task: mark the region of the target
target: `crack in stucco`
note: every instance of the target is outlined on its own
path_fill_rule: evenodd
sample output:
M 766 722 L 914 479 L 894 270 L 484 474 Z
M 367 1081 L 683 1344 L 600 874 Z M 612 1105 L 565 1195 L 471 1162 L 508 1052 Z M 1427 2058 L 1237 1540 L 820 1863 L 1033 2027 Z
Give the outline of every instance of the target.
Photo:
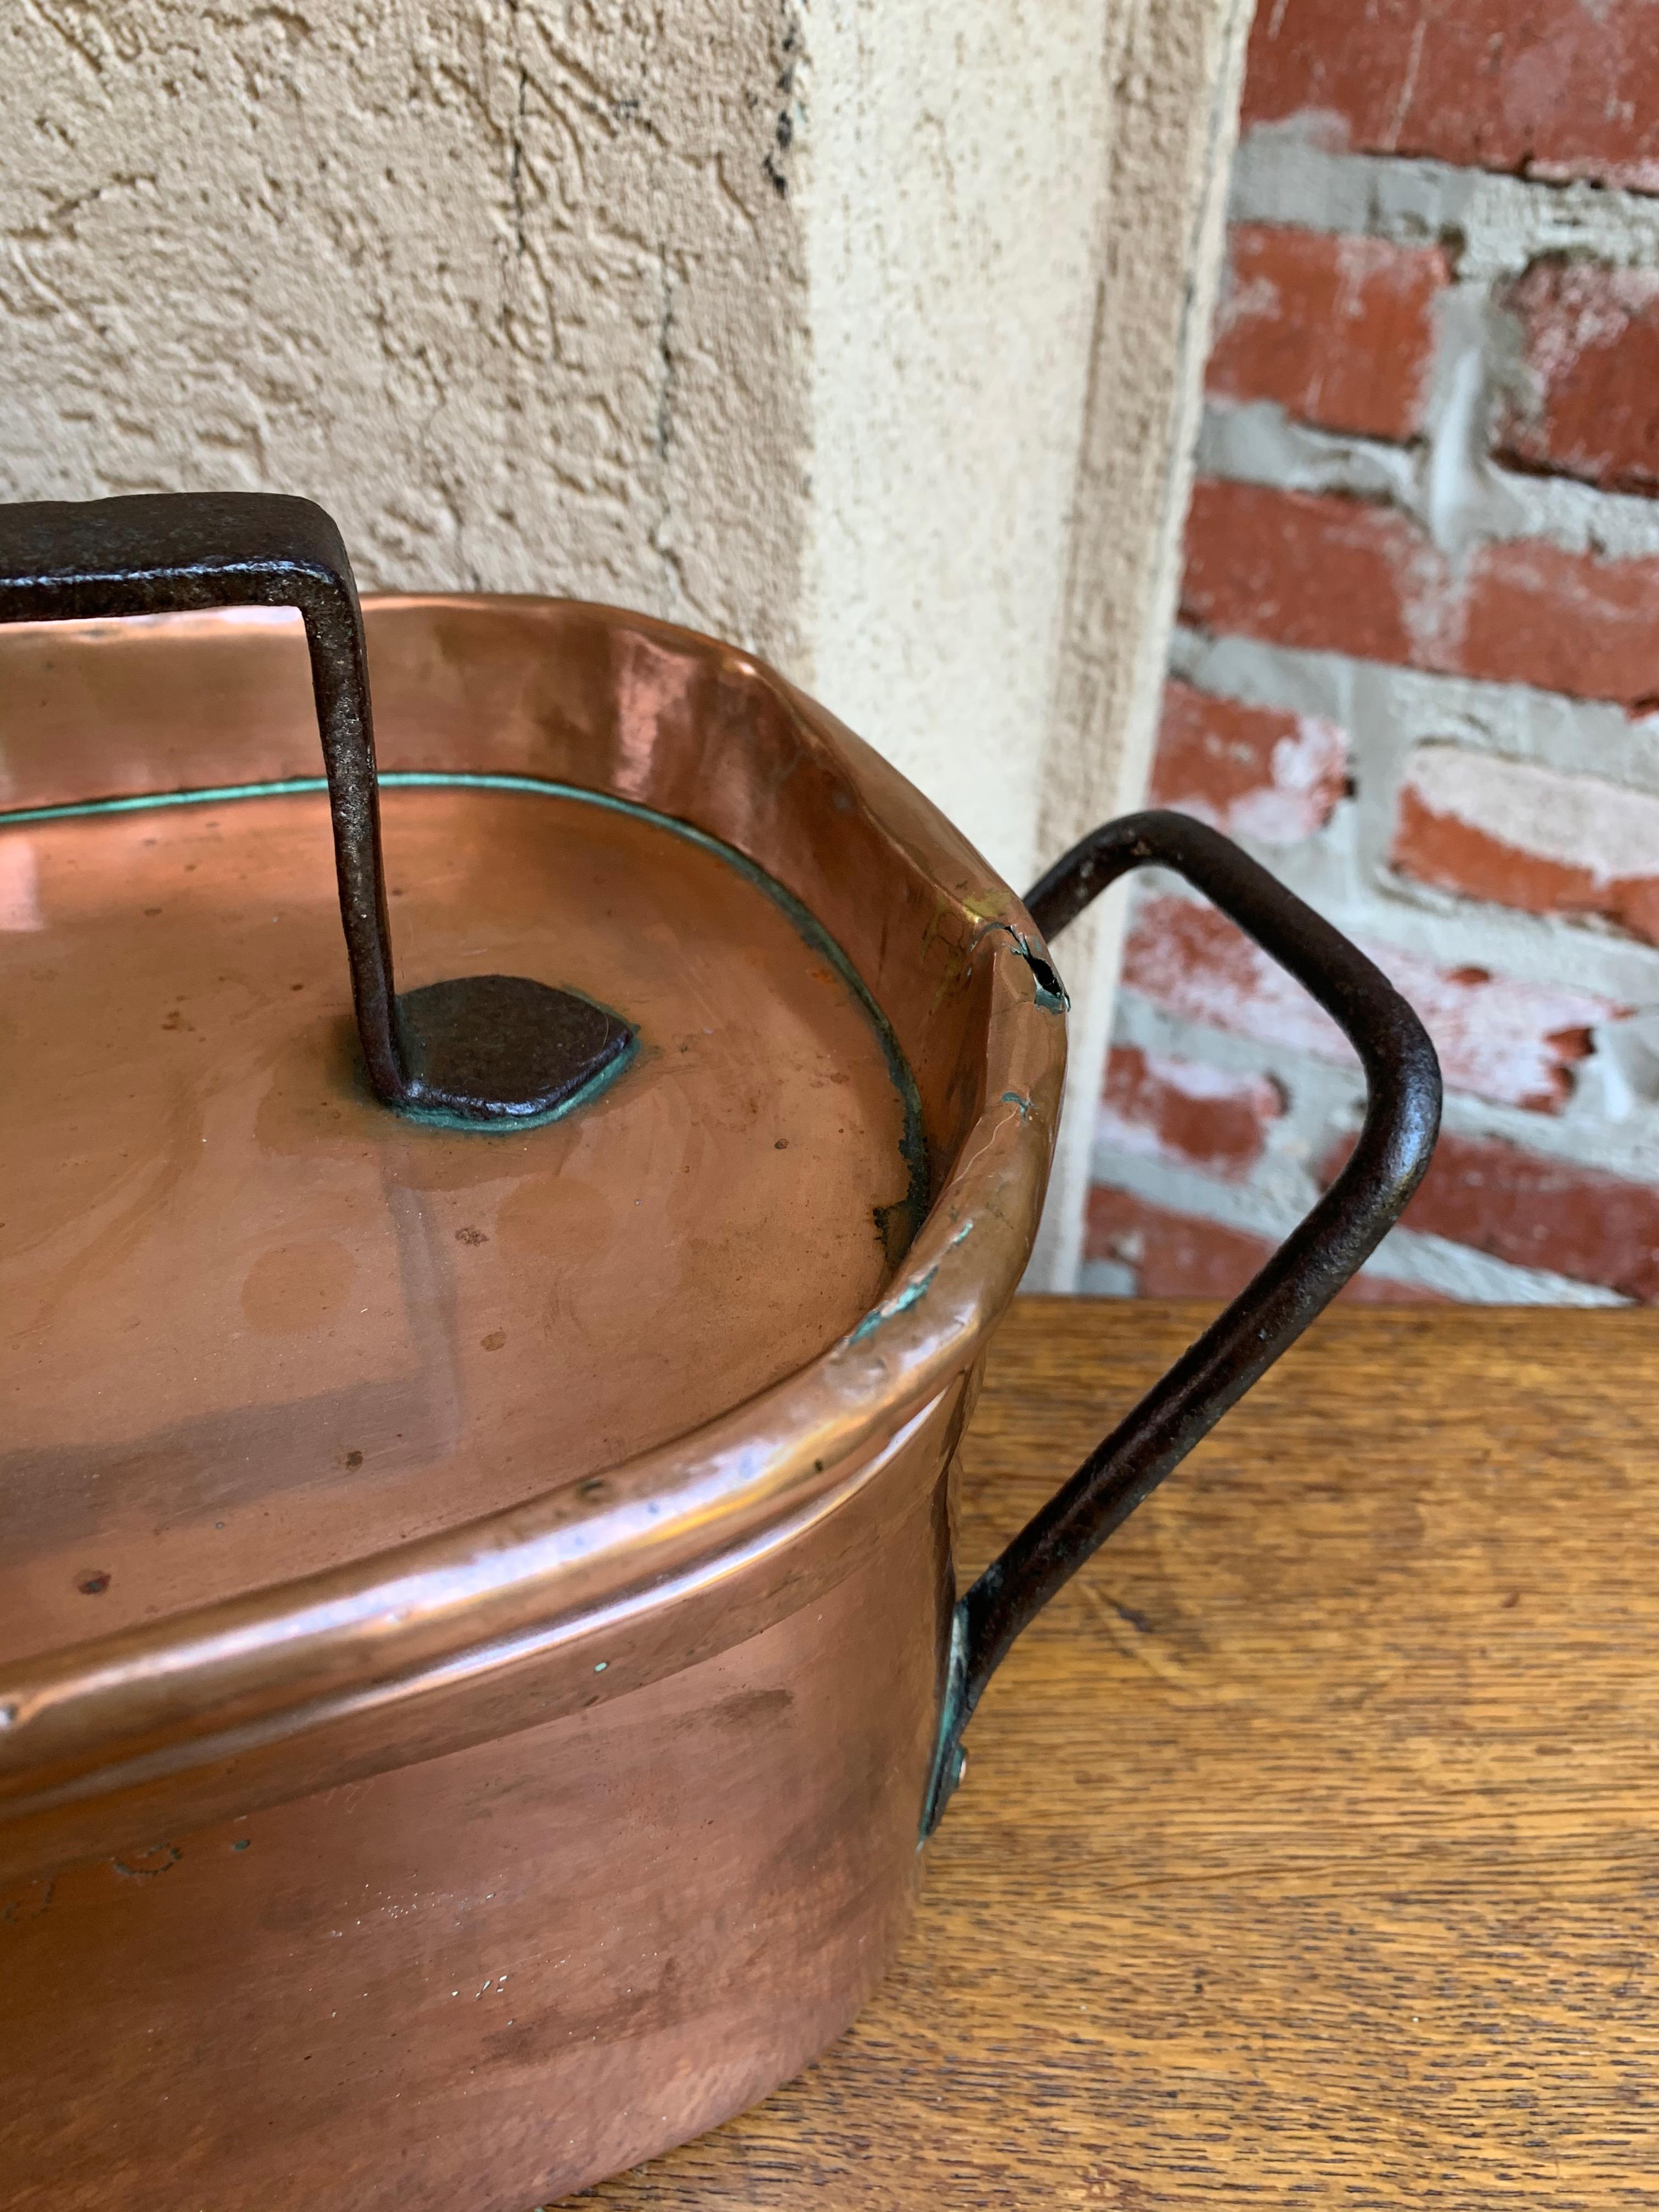
M 111 27 L 85 10 L 56 10 L 44 4 L 44 0 L 28 0 L 27 15 L 60 40 L 76 62 L 100 78 L 104 73 L 106 58 L 97 42 L 100 38 L 114 49 L 113 58 L 131 59 L 131 55 L 114 47 Z M 59 21 L 60 13 L 69 14 L 70 21 Z
M 523 58 L 520 24 L 520 0 L 508 0 L 514 31 L 514 58 L 516 77 L 508 148 L 508 177 L 516 254 L 521 263 L 526 256 L 526 209 L 524 184 L 525 132 L 530 76 Z
M 787 198 L 789 191 L 788 159 L 802 118 L 797 84 L 805 57 L 804 24 L 799 9 L 791 0 L 784 0 L 779 11 L 777 92 L 781 98 L 774 125 L 773 143 L 763 158 L 762 169 L 779 198 Z
M 672 485 L 672 458 L 675 433 L 675 407 L 678 368 L 674 340 L 674 322 L 677 280 L 665 251 L 659 249 L 660 306 L 655 340 L 658 371 L 654 439 L 658 465 L 659 513 L 651 534 L 651 544 L 660 560 L 674 605 L 683 606 L 689 599 L 684 566 L 671 536 L 674 519 Z
M 50 205 L 34 222 L 8 228 L 7 236 L 20 244 L 26 241 L 44 242 L 73 239 L 77 235 L 76 218 L 111 195 L 157 186 L 158 178 L 153 171 L 117 171 L 97 185 Z

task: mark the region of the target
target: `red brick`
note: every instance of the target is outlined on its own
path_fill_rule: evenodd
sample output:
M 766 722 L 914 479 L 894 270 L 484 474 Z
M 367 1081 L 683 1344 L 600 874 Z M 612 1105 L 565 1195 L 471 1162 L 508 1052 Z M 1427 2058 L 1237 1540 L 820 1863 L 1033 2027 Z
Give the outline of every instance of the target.
M 1182 590 L 1182 618 L 1209 630 L 1255 636 L 1296 648 L 1338 651 L 1384 662 L 1409 663 L 1414 659 L 1412 620 L 1414 610 L 1443 591 L 1447 579 L 1440 557 L 1405 517 L 1385 507 L 1359 501 L 1215 479 L 1200 479 L 1194 487 L 1187 533 L 1187 566 Z
M 1409 439 L 1421 428 L 1434 349 L 1434 302 L 1449 281 L 1448 258 L 1438 247 L 1402 247 L 1376 238 L 1336 236 L 1287 228 L 1243 225 L 1230 233 L 1228 273 L 1206 374 L 1210 392 L 1236 401 L 1274 400 L 1297 420 L 1340 431 L 1396 440 Z
M 1659 694 L 1659 557 L 1613 561 L 1570 552 L 1534 540 L 1486 545 L 1473 563 L 1459 639 L 1444 664 L 1457 672 L 1647 708 Z
M 1346 787 L 1347 738 L 1338 726 L 1323 719 L 1255 707 L 1204 692 L 1178 679 L 1167 682 L 1148 795 L 1154 805 L 1179 808 L 1231 834 L 1249 836 L 1267 843 L 1287 845 L 1313 834 L 1327 822 Z
M 1283 1098 L 1276 1085 L 1265 1076 L 1235 1073 L 1206 1063 L 1115 1045 L 1109 1055 L 1097 1123 L 1098 1136 L 1121 1152 L 1156 1158 L 1168 1164 L 1193 1167 L 1233 1180 L 1244 1176 L 1263 1150 L 1267 1126 L 1283 1112 Z
M 1418 1010 L 1436 1044 L 1449 1089 L 1542 1112 L 1559 1110 L 1571 1091 L 1571 1068 L 1590 1051 L 1590 1029 L 1627 1011 L 1593 994 L 1500 977 L 1478 967 L 1448 969 L 1393 946 L 1363 941 L 1363 948 Z M 1138 902 L 1125 951 L 1122 982 L 1171 1015 L 1334 1061 L 1350 1062 L 1352 1055 L 1340 1032 L 1304 990 L 1215 909 L 1168 895 L 1143 896 Z
M 1650 944 L 1659 944 L 1659 799 L 1593 776 L 1576 775 L 1448 744 L 1421 746 L 1412 756 L 1401 788 L 1390 860 L 1400 872 L 1439 888 L 1533 913 L 1595 917 Z
M 1609 1289 L 1645 1304 L 1659 1303 L 1659 1190 L 1595 1169 L 1554 1160 L 1498 1139 L 1443 1132 L 1427 1176 L 1403 1218 L 1406 1225 L 1522 1267 L 1538 1268 Z M 1346 1140 L 1323 1162 L 1322 1175 L 1332 1179 L 1350 1149 Z
M 1193 492 L 1182 597 L 1182 620 L 1213 631 L 1245 635 L 1296 648 L 1336 651 L 1368 659 L 1648 708 L 1659 692 L 1659 556 L 1608 561 L 1531 540 L 1487 544 L 1476 554 L 1460 592 L 1439 555 L 1404 515 L 1380 505 L 1236 483 L 1202 479 Z
M 1137 1295 L 1148 1297 L 1225 1300 L 1240 1291 L 1275 1249 L 1270 1241 L 1192 1215 L 1165 1208 L 1104 1185 L 1096 1185 L 1090 1193 L 1086 1257 L 1097 1261 L 1114 1261 L 1134 1272 Z M 1444 1303 L 1437 1291 L 1372 1274 L 1360 1274 L 1340 1294 L 1347 1302 L 1373 1304 Z
M 1180 1214 L 1104 1185 L 1095 1185 L 1090 1194 L 1085 1252 L 1091 1261 L 1114 1261 L 1134 1272 L 1137 1295 L 1152 1297 L 1200 1297 L 1224 1301 L 1236 1294 L 1267 1260 L 1273 1248 L 1267 1241 L 1199 1218 Z
M 1613 491 L 1654 495 L 1659 486 L 1659 270 L 1614 269 L 1552 259 L 1535 263 L 1503 296 L 1503 304 L 1522 322 L 1525 361 L 1534 390 L 1530 404 L 1510 404 L 1498 425 L 1497 445 L 1500 458 L 1522 467 L 1565 473 Z
M 1246 125 L 1303 116 L 1313 121 L 1328 143 L 1556 179 L 1588 178 L 1659 191 L 1659 43 L 1651 0 L 1264 0 L 1254 20 L 1243 104 Z

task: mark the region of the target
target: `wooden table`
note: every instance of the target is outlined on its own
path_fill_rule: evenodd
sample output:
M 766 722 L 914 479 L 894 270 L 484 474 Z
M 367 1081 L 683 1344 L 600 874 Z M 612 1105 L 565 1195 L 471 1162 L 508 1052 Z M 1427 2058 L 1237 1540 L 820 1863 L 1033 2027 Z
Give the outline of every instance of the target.
M 809 2074 L 714 2135 L 576 2200 L 618 2212 L 721 2208 L 1075 2207 L 1139 2212 L 1200 2204 L 1654 2206 L 1659 2188 L 1659 1313 L 1445 1308 L 1346 1309 L 1328 1316 L 1077 1579 L 1016 1648 L 969 1730 L 970 1771 L 933 1844 L 915 1929 L 894 1972 L 856 2027 Z M 966 1454 L 965 1563 L 975 1571 L 1194 1329 L 1194 1308 L 1024 1300 L 1000 1338 Z

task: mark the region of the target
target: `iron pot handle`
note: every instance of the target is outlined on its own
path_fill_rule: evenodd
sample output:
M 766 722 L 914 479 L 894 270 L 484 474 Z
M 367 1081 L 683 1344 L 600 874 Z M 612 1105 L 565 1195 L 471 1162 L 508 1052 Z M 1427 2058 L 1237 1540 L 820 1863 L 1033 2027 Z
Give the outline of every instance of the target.
M 321 738 L 355 1012 L 371 1086 L 387 1106 L 454 1127 L 520 1127 L 557 1110 L 611 1066 L 633 1042 L 627 1024 L 580 996 L 518 976 L 483 975 L 436 982 L 400 996 L 395 993 L 380 839 L 377 775 L 364 634 L 356 584 L 340 532 L 324 509 L 303 498 L 262 492 L 137 495 L 87 501 L 0 504 L 0 623 L 49 622 L 249 605 L 295 607 L 304 623 Z
M 1368 1100 L 1359 1139 L 1341 1174 L 1239 1295 L 1103 1441 L 969 1589 L 956 1607 L 939 1740 L 922 1820 L 924 1836 L 934 1828 L 963 1771 L 962 1735 L 990 1677 L 1022 1629 L 1310 1324 L 1357 1271 L 1402 1211 L 1427 1168 L 1437 1133 L 1442 1091 L 1437 1057 L 1416 1014 L 1371 962 L 1335 929 L 1229 840 L 1200 822 L 1171 811 L 1135 813 L 1097 830 L 1049 869 L 1029 893 L 1025 903 L 1045 937 L 1060 932 L 1105 888 L 1132 870 L 1154 863 L 1176 871 L 1284 967 L 1339 1024 L 1362 1060 Z

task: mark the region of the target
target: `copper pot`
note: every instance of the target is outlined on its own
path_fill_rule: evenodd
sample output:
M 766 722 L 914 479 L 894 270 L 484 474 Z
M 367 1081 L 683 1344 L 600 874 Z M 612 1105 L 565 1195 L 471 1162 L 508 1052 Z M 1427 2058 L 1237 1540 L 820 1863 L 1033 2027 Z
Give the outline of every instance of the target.
M 1328 1301 L 1395 1218 L 1427 1161 L 1438 1106 L 1434 1058 L 1411 1012 L 1355 951 L 1221 837 L 1176 815 L 1141 815 L 1086 840 L 1020 902 L 914 789 L 822 710 L 742 652 L 629 613 L 538 599 L 391 598 L 360 610 L 334 526 L 302 501 L 216 495 L 0 512 L 5 720 L 0 847 L 8 1133 L 0 1260 L 9 1419 L 0 1470 L 0 1998 L 5 2027 L 4 2203 L 23 2208 L 435 2207 L 520 2212 L 672 2146 L 765 2094 L 847 2027 L 891 1959 L 978 1694 L 1018 1629 Z M 1370 1115 L 1350 1166 L 1279 1255 L 959 1601 L 951 1559 L 951 1472 L 988 1340 L 1031 1249 L 1061 1094 L 1065 997 L 1043 942 L 1106 883 L 1147 860 L 1179 870 L 1273 951 L 1348 1030 L 1369 1073 Z M 343 994 L 336 908 L 343 915 L 356 1026 Z M 387 915 L 416 990 L 395 993 Z

